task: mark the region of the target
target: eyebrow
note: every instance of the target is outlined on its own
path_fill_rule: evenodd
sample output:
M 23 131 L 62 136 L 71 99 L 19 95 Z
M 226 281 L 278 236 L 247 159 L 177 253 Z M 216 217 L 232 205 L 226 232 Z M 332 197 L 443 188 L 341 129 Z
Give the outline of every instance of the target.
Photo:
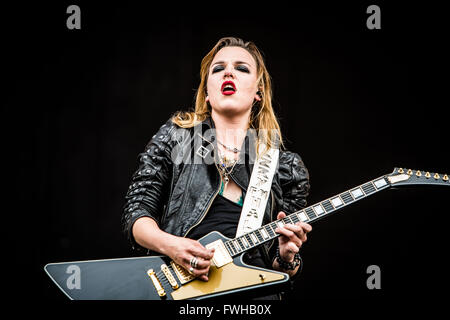
M 237 61 L 233 62 L 234 65 L 245 64 L 249 66 L 252 66 L 248 63 L 243 61 Z M 213 66 L 217 64 L 223 64 L 226 62 L 224 61 L 218 61 L 211 66 Z

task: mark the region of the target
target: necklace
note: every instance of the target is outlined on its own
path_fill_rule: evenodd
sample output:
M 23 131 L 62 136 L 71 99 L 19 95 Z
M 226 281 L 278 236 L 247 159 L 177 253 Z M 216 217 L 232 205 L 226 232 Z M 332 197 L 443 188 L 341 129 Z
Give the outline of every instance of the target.
M 218 140 L 217 141 L 218 143 L 222 145 L 226 149 L 235 153 L 237 153 L 241 151 L 241 150 L 235 147 L 233 148 L 226 145 Z
M 216 167 L 217 167 L 222 179 L 222 181 L 219 193 L 222 195 L 226 188 L 229 181 L 229 177 L 238 161 L 237 159 L 230 159 L 225 156 L 227 155 L 222 154 L 220 150 L 216 149 L 218 150 L 219 164 L 215 161 Z M 243 205 L 243 204 L 242 194 L 239 199 L 238 199 L 236 203 L 241 206 Z
M 223 179 L 225 185 L 224 186 L 224 190 L 229 180 L 229 176 L 232 172 L 235 166 L 238 161 L 235 159 L 230 159 L 225 156 L 226 155 L 221 154 L 220 150 L 218 150 L 219 156 L 219 164 L 218 168 L 221 175 Z

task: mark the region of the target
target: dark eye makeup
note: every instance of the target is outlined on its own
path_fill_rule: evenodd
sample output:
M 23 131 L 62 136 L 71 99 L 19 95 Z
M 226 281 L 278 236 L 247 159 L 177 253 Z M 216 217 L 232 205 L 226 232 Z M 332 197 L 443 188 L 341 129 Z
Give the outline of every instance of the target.
M 240 65 L 236 66 L 236 69 L 243 72 L 249 73 L 249 69 L 245 66 L 243 65 Z
M 235 68 L 236 70 L 247 73 L 250 73 L 249 68 L 248 68 L 244 65 L 237 65 Z M 225 69 L 224 66 L 220 65 L 216 65 L 212 70 L 212 74 L 213 73 L 219 72 Z
M 224 67 L 220 65 L 216 66 L 213 68 L 212 73 L 214 73 L 224 70 Z

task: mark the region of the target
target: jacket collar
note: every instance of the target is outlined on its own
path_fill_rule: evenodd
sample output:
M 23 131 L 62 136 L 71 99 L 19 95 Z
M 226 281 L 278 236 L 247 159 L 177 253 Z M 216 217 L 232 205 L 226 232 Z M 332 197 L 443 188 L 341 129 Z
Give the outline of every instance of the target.
M 250 150 L 249 139 L 248 135 L 246 135 L 239 155 L 239 162 L 235 166 L 231 174 L 231 176 L 236 183 L 246 190 L 249 183 L 251 173 L 253 169 L 254 164 L 249 161 Z M 203 146 L 209 149 L 217 150 L 217 140 L 215 132 L 215 125 L 212 117 L 208 116 L 205 120 L 200 123 L 202 127 L 202 135 L 208 130 L 212 129 L 212 134 L 208 134 L 203 140 Z

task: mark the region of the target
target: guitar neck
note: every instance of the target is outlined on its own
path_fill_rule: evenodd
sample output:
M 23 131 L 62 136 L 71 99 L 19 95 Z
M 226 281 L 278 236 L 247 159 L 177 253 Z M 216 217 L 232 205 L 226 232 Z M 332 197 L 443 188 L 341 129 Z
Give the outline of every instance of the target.
M 285 224 L 294 224 L 300 221 L 307 223 L 312 223 L 339 210 L 344 207 L 378 192 L 391 186 L 386 175 L 380 177 L 336 195 L 325 200 L 290 214 L 282 219 L 274 221 L 253 231 L 231 240 L 225 242 L 225 246 L 232 257 L 237 256 L 244 252 L 276 238 L 280 235 L 274 231 L 277 227 L 281 227 Z

